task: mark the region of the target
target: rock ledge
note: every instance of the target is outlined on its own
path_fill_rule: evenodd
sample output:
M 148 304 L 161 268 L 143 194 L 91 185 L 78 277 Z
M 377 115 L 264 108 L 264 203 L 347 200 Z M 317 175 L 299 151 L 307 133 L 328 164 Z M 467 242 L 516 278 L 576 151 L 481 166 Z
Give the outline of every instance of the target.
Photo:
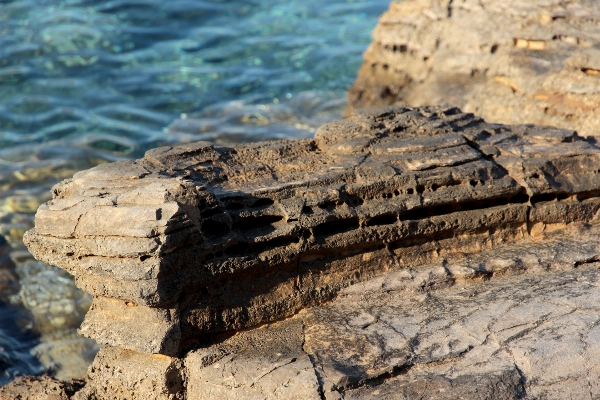
M 54 188 L 52 201 L 39 208 L 35 227 L 24 239 L 35 256 L 73 273 L 79 286 L 92 293 L 95 299 L 80 332 L 106 344 L 90 367 L 85 387 L 69 392 L 54 381 L 44 383 L 40 390 L 56 386 L 63 397 L 84 400 L 113 398 L 146 399 L 222 398 L 279 399 L 456 398 L 577 398 L 598 396 L 600 338 L 599 273 L 600 148 L 572 131 L 548 127 L 495 125 L 455 108 L 423 107 L 391 107 L 356 111 L 350 118 L 322 126 L 313 140 L 263 142 L 231 148 L 202 143 L 152 150 L 141 160 L 104 165 L 79 173 Z M 0 389 L 0 397 L 13 396 L 21 382 Z

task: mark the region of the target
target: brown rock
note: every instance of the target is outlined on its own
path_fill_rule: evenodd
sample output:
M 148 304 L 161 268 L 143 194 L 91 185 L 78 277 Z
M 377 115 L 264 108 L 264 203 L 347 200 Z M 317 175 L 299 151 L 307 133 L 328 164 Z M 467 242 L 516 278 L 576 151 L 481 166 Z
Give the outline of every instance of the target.
M 181 360 L 158 354 L 147 354 L 111 347 L 103 347 L 88 370 L 88 385 L 75 395 L 74 399 L 81 400 L 119 399 L 142 400 L 148 399 L 165 400 L 178 400 L 184 398 L 184 377 L 182 373 L 182 364 Z
M 85 384 L 83 380 L 59 381 L 47 376 L 31 377 L 33 376 L 23 376 L 17 378 L 7 385 L 0 387 L 0 400 L 65 400 L 70 399 L 72 395 L 82 388 Z
M 153 361 L 157 356 L 106 348 L 92 366 L 88 385 L 77 397 L 95 388 L 131 386 L 136 379 L 147 387 L 162 388 L 164 384 L 147 385 L 147 379 L 155 383 L 169 366 L 174 376 L 185 376 L 184 394 L 187 398 L 210 399 L 411 399 L 415 398 L 452 399 L 594 398 L 600 394 L 600 387 L 595 385 L 600 367 L 598 356 L 600 333 L 596 322 L 600 319 L 599 297 L 600 257 L 599 227 L 573 223 L 568 229 L 518 243 L 386 274 L 345 288 L 334 302 L 304 311 L 287 320 L 218 338 L 215 343 L 191 351 L 180 361 L 166 357 Z M 145 396 L 154 398 L 157 392 L 144 389 Z
M 395 272 L 349 287 L 330 305 L 311 309 L 301 316 L 305 325 L 305 351 L 312 356 L 325 392 L 339 393 L 348 399 L 392 398 L 409 399 L 419 393 L 425 398 L 494 398 L 585 398 L 598 396 L 598 388 L 589 388 L 587 379 L 593 379 L 599 366 L 595 341 L 600 332 L 593 321 L 600 315 L 595 304 L 599 264 L 595 260 L 599 251 L 598 227 L 550 235 L 544 240 L 507 246 L 474 255 L 434 264 L 418 273 L 414 270 Z M 473 283 L 457 279 L 462 269 L 467 277 L 473 273 L 495 277 L 488 281 Z M 438 289 L 426 289 L 436 282 Z
M 302 320 L 296 319 L 236 335 L 220 343 L 210 347 L 190 352 L 186 357 L 187 394 L 188 398 L 207 399 L 231 398 L 254 399 L 286 399 L 320 400 L 319 383 L 309 355 L 303 351 L 304 336 Z
M 287 320 L 214 338 L 214 344 L 205 344 L 178 359 L 109 347 L 103 348 L 90 368 L 85 387 L 69 397 L 79 400 L 155 398 L 162 399 L 192 398 L 204 399 L 414 399 L 535 399 L 594 398 L 600 396 L 599 375 L 600 330 L 597 323 L 600 318 L 600 226 L 574 223 L 567 228 L 469 255 L 454 255 L 426 264 L 387 273 L 343 289 L 334 301 L 302 312 Z M 43 390 L 47 392 L 57 382 L 45 377 Z M 14 382 L 0 390 L 0 396 L 13 393 Z
M 65 269 L 74 274 L 78 285 L 94 295 L 94 303 L 80 331 L 104 344 L 145 352 L 174 355 L 217 333 L 235 331 L 290 316 L 302 309 L 328 301 L 346 286 L 384 273 L 418 266 L 452 254 L 472 253 L 561 229 L 571 222 L 594 222 L 600 205 L 599 148 L 569 130 L 523 126 L 490 125 L 455 108 L 390 108 L 359 111 L 353 117 L 321 127 L 313 140 L 267 142 L 228 148 L 201 143 L 152 150 L 142 160 L 104 165 L 80 173 L 54 188 L 55 198 L 37 211 L 35 228 L 26 235 L 25 242 L 36 257 Z
M 373 35 L 373 41 L 364 55 L 364 61 L 355 83 L 349 91 L 349 109 L 393 104 L 424 105 L 452 104 L 493 122 L 515 124 L 529 123 L 555 126 L 577 130 L 581 136 L 599 136 L 600 121 L 598 107 L 600 103 L 600 49 L 599 10 L 595 1 L 577 0 L 566 3 L 557 0 L 509 1 L 483 0 L 404 0 L 391 3 L 389 10 L 382 15 Z

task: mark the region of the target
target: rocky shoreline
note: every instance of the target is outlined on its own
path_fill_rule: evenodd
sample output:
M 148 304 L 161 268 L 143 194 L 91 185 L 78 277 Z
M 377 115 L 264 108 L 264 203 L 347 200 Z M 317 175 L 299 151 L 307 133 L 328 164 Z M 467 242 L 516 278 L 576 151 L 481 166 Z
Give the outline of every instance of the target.
M 599 396 L 600 292 L 600 148 L 597 144 L 596 75 L 597 20 L 593 3 L 404 0 L 393 4 L 380 21 L 357 80 L 349 92 L 348 118 L 320 126 L 313 139 L 272 141 L 226 147 L 204 142 L 149 150 L 142 159 L 103 165 L 78 173 L 54 187 L 51 200 L 37 210 L 35 226 L 23 239 L 34 256 L 74 275 L 77 285 L 94 297 L 79 332 L 103 345 L 83 380 L 61 381 L 48 377 L 21 377 L 0 389 L 0 399 L 318 399 L 533 399 L 594 398 Z
M 60 267 L 74 275 L 78 285 L 95 297 L 79 332 L 103 344 L 143 352 L 175 356 L 197 343 L 198 338 L 245 329 L 296 314 L 299 310 L 331 300 L 344 287 L 388 271 L 419 265 L 453 252 L 472 252 L 519 240 L 571 222 L 592 222 L 599 208 L 600 174 L 590 167 L 600 160 L 599 150 L 572 131 L 528 126 L 490 125 L 455 108 L 392 108 L 360 112 L 349 118 L 322 126 L 312 140 L 276 141 L 222 148 L 205 142 L 178 147 L 150 150 L 142 160 L 100 165 L 54 187 L 54 199 L 39 208 L 35 226 L 23 239 L 36 258 Z
M 417 393 L 438 398 L 519 398 L 589 390 L 587 374 L 592 373 L 596 321 L 600 316 L 594 302 L 600 246 L 597 223 L 600 206 L 600 172 L 589 166 L 598 165 L 600 149 L 574 131 L 545 127 L 490 124 L 454 108 L 426 107 L 393 107 L 357 111 L 352 117 L 321 127 L 313 140 L 263 142 L 229 148 L 202 143 L 152 150 L 141 160 L 103 165 L 77 174 L 53 189 L 53 199 L 38 210 L 35 228 L 24 237 L 33 254 L 74 274 L 77 283 L 95 297 L 80 332 L 105 344 L 89 369 L 85 385 L 61 396 L 76 399 L 132 398 L 261 398 L 270 399 L 371 398 L 400 391 L 408 399 Z M 18 379 L 0 393 L 14 393 L 28 383 Z M 66 385 L 48 380 L 51 387 Z M 232 253 L 243 243 L 245 251 Z
M 88 399 L 124 398 L 191 399 L 254 398 L 267 399 L 360 399 L 381 398 L 496 399 L 585 397 L 589 392 L 597 394 L 597 387 L 589 384 L 597 379 L 596 363 L 599 333 L 596 323 L 600 310 L 594 301 L 598 296 L 598 258 L 597 228 L 572 226 L 568 232 L 554 233 L 546 238 L 456 259 L 451 263 L 437 262 L 416 270 L 410 268 L 348 287 L 330 304 L 310 309 L 290 319 L 232 335 L 212 345 L 189 352 L 183 359 L 146 354 L 110 347 L 103 348 L 90 368 L 87 384 L 74 395 L 65 388 L 61 398 Z M 448 274 L 448 268 L 467 270 L 471 276 L 490 275 L 490 279 L 456 279 Z M 45 390 L 66 384 L 45 380 Z M 13 394 L 31 380 L 11 384 Z
M 1 398 L 28 398 L 41 394 L 51 394 L 63 399 L 150 398 L 162 399 L 207 398 L 313 399 L 428 398 L 450 399 L 461 398 L 477 399 L 564 398 L 565 393 L 574 399 L 598 392 L 590 383 L 596 380 L 600 309 L 595 301 L 598 296 L 600 246 L 598 242 L 598 227 L 574 224 L 568 228 L 533 239 L 468 256 L 439 260 L 416 269 L 409 268 L 347 287 L 333 302 L 301 312 L 292 318 L 222 337 L 213 344 L 191 351 L 181 358 L 142 353 L 111 347 L 103 347 L 90 368 L 85 382 L 62 383 L 48 378 L 21 378 L 0 389 Z

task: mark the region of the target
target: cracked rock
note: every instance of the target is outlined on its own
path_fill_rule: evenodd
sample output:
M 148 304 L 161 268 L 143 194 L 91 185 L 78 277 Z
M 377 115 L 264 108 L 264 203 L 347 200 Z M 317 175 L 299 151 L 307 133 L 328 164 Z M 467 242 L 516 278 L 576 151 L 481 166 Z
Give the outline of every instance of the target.
M 577 130 L 581 136 L 599 136 L 600 72 L 600 13 L 596 1 L 520 0 L 405 0 L 391 3 L 388 11 L 382 15 L 373 33 L 373 41 L 367 50 L 357 79 L 348 93 L 349 109 L 395 104 L 416 106 L 452 104 L 494 122 L 512 124 L 532 123 Z
M 405 270 L 386 273 L 376 278 L 355 284 L 343 289 L 334 301 L 304 311 L 286 320 L 216 337 L 179 358 L 141 353 L 110 347 L 103 348 L 90 368 L 85 387 L 75 394 L 75 399 L 126 398 L 287 399 L 523 399 L 596 398 L 600 396 L 599 376 L 600 262 L 594 261 L 600 253 L 599 225 L 574 224 L 567 229 L 471 255 L 453 257 L 451 269 L 490 272 L 486 279 L 469 278 L 453 279 L 447 259 Z M 446 285 L 440 284 L 445 269 Z M 435 280 L 439 285 L 428 285 L 427 280 Z
M 522 268 L 521 264 L 505 260 L 469 268 L 452 264 L 453 257 L 526 241 L 568 228 L 572 224 L 596 222 L 600 203 L 600 148 L 573 131 L 549 127 L 495 125 L 455 108 L 425 107 L 392 107 L 357 111 L 352 117 L 322 126 L 311 140 L 263 142 L 222 148 L 206 142 L 150 150 L 143 159 L 107 164 L 82 172 L 54 187 L 52 200 L 38 209 L 35 228 L 26 234 L 24 241 L 37 258 L 60 267 L 74 275 L 78 286 L 95 296 L 80 332 L 104 344 L 141 352 L 177 356 L 214 336 L 290 317 L 303 309 L 333 300 L 344 287 L 394 271 L 406 273 L 411 267 L 423 286 L 442 287 L 457 279 L 482 279 Z M 417 267 L 446 258 L 449 264 L 427 272 Z M 371 315 L 356 316 L 356 325 L 367 324 Z
M 105 344 L 88 371 L 85 385 L 70 386 L 51 380 L 18 380 L 0 389 L 0 399 L 31 387 L 33 392 L 80 400 L 152 398 L 174 400 L 188 398 L 285 399 L 515 399 L 599 398 L 600 228 L 597 215 L 600 204 L 599 148 L 573 131 L 547 127 L 494 125 L 452 107 L 392 107 L 357 111 L 351 118 L 322 126 L 313 140 L 264 142 L 231 148 L 202 143 L 153 150 L 140 160 L 104 165 L 79 173 L 54 188 L 54 199 L 39 209 L 35 228 L 24 238 L 35 256 L 69 271 L 95 298 L 80 331 Z
M 188 379 L 187 392 L 188 398 L 208 399 L 227 398 L 282 400 L 290 399 L 319 400 L 319 384 L 310 357 L 302 349 L 304 338 L 302 321 L 297 319 L 280 323 L 231 337 L 216 345 L 191 352 L 186 356 L 187 375 Z

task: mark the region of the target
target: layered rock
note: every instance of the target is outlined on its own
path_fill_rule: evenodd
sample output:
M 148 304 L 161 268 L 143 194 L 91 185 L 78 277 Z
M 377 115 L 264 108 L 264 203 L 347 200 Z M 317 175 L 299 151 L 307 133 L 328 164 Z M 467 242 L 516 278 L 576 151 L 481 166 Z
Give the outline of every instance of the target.
M 0 388 L 0 399 L 5 400 L 68 400 L 75 394 L 82 389 L 85 384 L 85 380 L 58 381 L 46 375 L 37 377 L 27 376 L 20 376 L 9 384 Z
M 423 398 L 448 399 L 535 399 L 594 398 L 600 395 L 599 329 L 597 322 L 600 318 L 600 253 L 600 226 L 574 223 L 570 227 L 470 255 L 456 255 L 418 266 L 388 273 L 343 289 L 334 301 L 302 312 L 286 320 L 220 337 L 216 342 L 193 350 L 179 358 L 104 346 L 90 368 L 85 388 L 63 394 L 63 385 L 51 380 L 41 387 L 38 383 L 18 380 L 0 390 L 0 399 L 11 398 L 17 393 L 34 394 L 60 390 L 60 398 L 85 399 L 258 399 L 406 399 Z M 29 382 L 32 391 L 22 390 Z
M 142 160 L 103 165 L 80 173 L 53 188 L 53 200 L 38 209 L 35 228 L 26 234 L 25 242 L 36 257 L 65 269 L 74 275 L 78 285 L 95 296 L 93 303 L 80 332 L 105 344 L 141 352 L 180 355 L 193 346 L 213 340 L 221 333 L 232 332 L 288 317 L 305 308 L 329 301 L 343 288 L 390 271 L 408 270 L 433 261 L 531 239 L 571 224 L 595 222 L 600 203 L 600 149 L 571 130 L 542 127 L 493 125 L 455 108 L 404 108 L 361 110 L 348 119 L 322 126 L 312 140 L 262 142 L 234 147 L 218 147 L 205 142 L 149 151 Z M 472 278 L 486 276 L 475 271 Z
M 518 1 L 470 0 L 405 0 L 391 4 L 388 12 L 382 15 L 373 34 L 374 40 L 364 55 L 364 63 L 353 86 L 349 91 L 349 108 L 396 104 L 420 105 L 453 104 L 493 122 L 551 125 L 576 130 L 583 136 L 599 136 L 600 72 L 600 13 L 596 1 L 580 0 L 565 2 L 557 0 Z
M 594 384 L 600 370 L 597 342 L 600 332 L 596 325 L 600 311 L 595 301 L 598 297 L 598 263 L 592 260 L 599 255 L 598 229 L 583 228 L 566 234 L 547 235 L 544 240 L 527 242 L 483 252 L 475 256 L 462 257 L 395 272 L 346 288 L 333 303 L 313 308 L 291 319 L 260 330 L 245 332 L 207 348 L 190 352 L 186 358 L 187 394 L 193 398 L 229 398 L 233 397 L 275 399 L 297 398 L 308 399 L 331 399 L 424 398 L 457 399 L 582 398 L 599 396 L 600 388 Z M 267 338 L 275 331 L 285 329 L 288 340 L 273 340 L 280 347 L 278 351 L 250 351 L 247 344 Z M 297 389 L 298 397 L 285 395 L 286 382 Z M 312 360 L 314 370 L 307 371 L 302 357 Z M 302 332 L 302 342 L 293 340 L 294 332 Z M 493 279 L 475 283 L 487 273 Z

